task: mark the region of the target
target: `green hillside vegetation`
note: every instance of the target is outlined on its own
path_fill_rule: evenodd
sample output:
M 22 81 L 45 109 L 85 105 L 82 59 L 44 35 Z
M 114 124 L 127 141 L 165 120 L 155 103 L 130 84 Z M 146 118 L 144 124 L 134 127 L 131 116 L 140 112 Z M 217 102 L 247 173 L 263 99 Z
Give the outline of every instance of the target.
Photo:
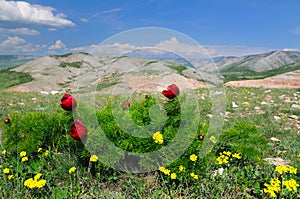
M 81 62 L 61 62 L 59 66 L 59 67 L 66 68 L 64 67 L 69 67 L 80 68 L 83 62 L 84 61 L 79 61 Z
M 255 71 L 245 67 L 240 67 L 237 65 L 232 65 L 231 67 L 227 68 L 224 69 L 220 71 L 222 75 L 223 75 L 225 79 L 224 80 L 225 82 L 239 80 L 240 80 L 261 79 L 285 73 L 290 72 L 297 70 L 300 70 L 300 63 L 297 63 L 293 64 L 278 68 L 266 71 L 260 72 Z
M 26 73 L 11 71 L 8 69 L 2 69 L 4 70 L 0 70 L 0 80 L 1 78 L 0 85 L 0 89 L 2 89 L 9 88 L 9 87 L 21 84 L 32 81 L 33 79 L 31 75 L 27 73 Z

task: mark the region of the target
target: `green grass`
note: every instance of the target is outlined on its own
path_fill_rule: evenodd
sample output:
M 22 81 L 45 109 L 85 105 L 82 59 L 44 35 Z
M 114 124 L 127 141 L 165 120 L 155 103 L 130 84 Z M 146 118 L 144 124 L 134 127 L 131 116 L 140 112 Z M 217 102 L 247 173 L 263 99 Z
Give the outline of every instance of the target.
M 187 69 L 187 67 L 182 65 L 169 65 L 167 66 L 175 70 L 181 75 L 183 75 L 182 72 Z
M 4 70 L 0 70 L 0 78 L 1 80 L 0 85 L 0 89 L 2 89 L 9 88 L 9 87 L 21 84 L 32 81 L 33 80 L 32 76 L 27 73 L 18 72 L 12 71 L 9 70 L 11 69 L 2 69 Z
M 263 79 L 264 78 L 273 76 L 297 70 L 300 70 L 300 65 L 299 63 L 295 63 L 297 64 L 294 64 L 278 68 L 266 71 L 260 72 L 255 71 L 248 68 L 243 68 L 236 66 L 232 66 L 232 67 L 221 70 L 220 72 L 224 77 L 225 78 L 224 80 L 225 82 L 239 80 L 259 79 Z
M 276 89 L 266 92 L 266 89 L 234 88 L 226 88 L 226 106 L 227 115 L 221 135 L 212 149 L 204 157 L 200 159 L 201 147 L 205 141 L 212 142 L 212 138 L 207 135 L 210 124 L 211 103 L 206 89 L 197 90 L 195 94 L 207 97 L 199 100 L 200 114 L 199 124 L 192 137 L 192 142 L 184 152 L 168 165 L 161 162 L 165 169 L 160 171 L 158 167 L 150 172 L 142 173 L 127 173 L 108 167 L 109 160 L 118 164 L 124 163 L 124 156 L 130 157 L 135 165 L 147 166 L 149 162 L 140 160 L 130 152 L 141 154 L 158 150 L 169 144 L 175 139 L 184 114 L 191 115 L 193 111 L 192 106 L 188 106 L 187 111 L 179 107 L 187 97 L 183 93 L 176 100 L 168 100 L 159 94 L 152 94 L 145 98 L 144 94 L 135 94 L 131 96 L 115 96 L 95 95 L 95 106 L 91 106 L 87 100 L 89 96 L 78 98 L 78 110 L 73 114 L 62 110 L 59 104 L 62 95 L 44 95 L 37 93 L 24 93 L 0 92 L 0 116 L 2 120 L 8 116 L 11 120 L 11 124 L 0 123 L 0 128 L 2 132 L 2 150 L 6 149 L 6 154 L 0 153 L 0 198 L 150 198 L 270 198 L 268 194 L 264 192 L 265 184 L 277 176 L 280 181 L 294 179 L 300 185 L 300 178 L 299 171 L 295 174 L 289 173 L 280 174 L 275 170 L 276 166 L 267 163 L 262 159 L 274 157 L 288 160 L 293 167 L 300 169 L 300 144 L 299 131 L 296 126 L 297 121 L 289 119 L 290 114 L 299 115 L 299 111 L 290 109 L 291 103 L 283 102 L 287 97 L 294 98 L 298 90 Z M 74 117 L 81 118 L 88 129 L 89 137 L 86 146 L 71 139 L 69 134 Z M 101 158 L 96 162 L 90 162 L 90 156 L 107 150 L 106 143 L 100 143 L 99 136 L 101 130 L 113 145 L 129 152 L 111 155 L 105 162 Z M 38 173 L 42 173 L 41 179 L 47 180 L 44 187 L 31 189 L 23 185 L 26 180 L 33 177 Z M 277 194 L 279 198 L 299 198 L 299 187 L 294 191 L 290 191 L 284 185 Z M 152 135 L 158 131 L 162 133 L 164 141 L 162 145 L 154 142 Z M 131 101 L 130 109 L 122 110 L 122 106 L 125 101 Z M 27 161 L 22 162 L 21 151 L 26 151 Z M 93 122 L 93 117 L 102 125 L 100 130 Z M 167 175 L 165 171 L 176 174 L 176 179 L 171 179 L 171 175 Z M 195 162 L 189 158 L 192 154 L 199 156 Z M 282 141 L 275 143 L 269 139 L 275 137 Z M 238 104 L 239 108 L 231 108 L 232 101 Z M 69 174 L 70 167 L 76 167 L 76 172 Z M 204 140 L 197 139 L 199 134 L 205 134 Z M 227 156 L 227 161 L 220 163 L 219 160 Z M 283 118 L 278 121 L 274 120 L 274 115 Z M 231 155 L 236 153 L 240 154 L 240 159 Z M 216 174 L 219 169 L 223 169 L 223 174 Z M 9 173 L 4 173 L 4 168 L 9 168 Z M 186 170 L 180 171 L 179 166 L 183 166 Z M 183 142 L 188 138 L 182 137 Z M 266 106 L 260 102 L 267 102 Z M 13 178 L 7 179 L 12 174 Z M 141 130 L 135 130 L 137 126 Z M 41 147 L 43 151 L 37 151 Z M 146 130 L 142 129 L 147 126 Z

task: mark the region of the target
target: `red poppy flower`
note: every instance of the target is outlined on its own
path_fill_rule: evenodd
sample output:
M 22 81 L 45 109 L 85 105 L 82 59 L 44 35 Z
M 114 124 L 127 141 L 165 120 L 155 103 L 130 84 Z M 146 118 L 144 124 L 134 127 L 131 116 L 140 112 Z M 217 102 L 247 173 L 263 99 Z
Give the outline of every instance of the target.
M 10 118 L 5 118 L 4 121 L 6 124 L 10 123 Z
M 67 94 L 64 94 L 64 95 L 61 100 L 61 104 L 60 104 L 63 109 L 67 111 L 71 111 L 75 109 L 77 107 L 77 103 L 75 99 L 75 97 L 74 99 L 71 95 Z
M 204 134 L 201 134 L 197 137 L 201 140 L 205 139 L 204 138 Z
M 83 123 L 79 120 L 77 120 L 79 119 L 75 120 L 73 124 L 71 126 L 71 131 L 70 135 L 74 140 L 79 141 L 85 141 L 85 140 L 87 136 L 87 130 Z
M 176 84 L 172 84 L 168 86 L 167 89 L 168 90 L 163 90 L 162 93 L 164 96 L 170 99 L 172 99 L 179 95 L 180 92 L 178 86 Z
M 129 108 L 130 106 L 130 102 L 125 102 L 122 108 L 124 109 L 122 110 L 125 110 Z

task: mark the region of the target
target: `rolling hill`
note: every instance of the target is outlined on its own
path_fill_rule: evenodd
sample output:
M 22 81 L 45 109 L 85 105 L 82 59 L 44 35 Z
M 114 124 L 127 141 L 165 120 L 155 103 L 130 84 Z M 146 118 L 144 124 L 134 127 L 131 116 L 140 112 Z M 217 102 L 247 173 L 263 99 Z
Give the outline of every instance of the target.
M 166 85 L 173 83 L 179 84 L 182 89 L 206 87 L 225 82 L 227 86 L 247 86 L 247 84 L 239 82 L 231 83 L 235 80 L 248 80 L 249 85 L 257 87 L 257 85 L 273 87 L 270 82 L 277 85 L 277 87 L 282 87 L 290 85 L 294 88 L 300 88 L 300 76 L 298 70 L 300 70 L 300 52 L 284 51 L 275 51 L 261 54 L 238 57 L 227 57 L 217 58 L 214 64 L 209 64 L 196 68 L 186 66 L 181 62 L 175 63 L 169 60 L 161 60 L 153 58 L 141 58 L 129 56 L 118 56 L 99 54 L 89 54 L 83 53 L 46 56 L 37 58 L 20 66 L 10 69 L 10 73 L 18 73 L 25 74 L 33 78 L 27 78 L 28 81 L 19 85 L 10 86 L 9 90 L 18 91 L 58 91 L 83 90 L 96 85 L 95 90 L 103 93 L 112 91 L 123 93 L 129 92 L 158 91 L 164 89 Z M 291 83 L 277 83 L 281 81 L 288 82 L 292 79 Z M 257 79 L 268 79 L 263 81 Z M 269 83 L 261 83 L 265 81 Z

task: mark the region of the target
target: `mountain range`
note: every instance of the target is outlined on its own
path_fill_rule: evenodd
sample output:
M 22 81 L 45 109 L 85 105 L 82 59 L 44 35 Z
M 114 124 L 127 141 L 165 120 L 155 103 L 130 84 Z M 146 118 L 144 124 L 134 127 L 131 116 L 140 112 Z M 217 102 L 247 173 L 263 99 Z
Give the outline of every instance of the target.
M 199 67 L 190 67 L 190 63 L 178 62 L 175 63 L 170 60 L 162 60 L 154 58 L 142 58 L 126 56 L 100 55 L 82 53 L 61 55 L 56 55 L 39 57 L 26 63 L 11 69 L 10 71 L 26 73 L 32 76 L 33 80 L 22 84 L 11 87 L 10 90 L 19 91 L 48 91 L 55 90 L 62 91 L 78 89 L 85 89 L 93 85 L 96 85 L 95 89 L 100 92 L 111 92 L 111 90 L 122 93 L 127 92 L 156 91 L 164 89 L 166 85 L 173 83 L 179 84 L 181 88 L 194 88 L 207 87 L 220 84 L 225 81 L 227 85 L 233 86 L 232 80 L 240 80 L 276 78 L 277 75 L 281 75 L 278 81 L 285 81 L 285 85 L 292 77 L 294 88 L 300 88 L 300 82 L 297 70 L 300 70 L 300 52 L 290 51 L 273 51 L 261 54 L 238 57 L 225 57 L 213 58 L 214 63 L 206 64 Z M 290 77 L 281 79 L 283 74 L 287 74 L 285 77 Z

